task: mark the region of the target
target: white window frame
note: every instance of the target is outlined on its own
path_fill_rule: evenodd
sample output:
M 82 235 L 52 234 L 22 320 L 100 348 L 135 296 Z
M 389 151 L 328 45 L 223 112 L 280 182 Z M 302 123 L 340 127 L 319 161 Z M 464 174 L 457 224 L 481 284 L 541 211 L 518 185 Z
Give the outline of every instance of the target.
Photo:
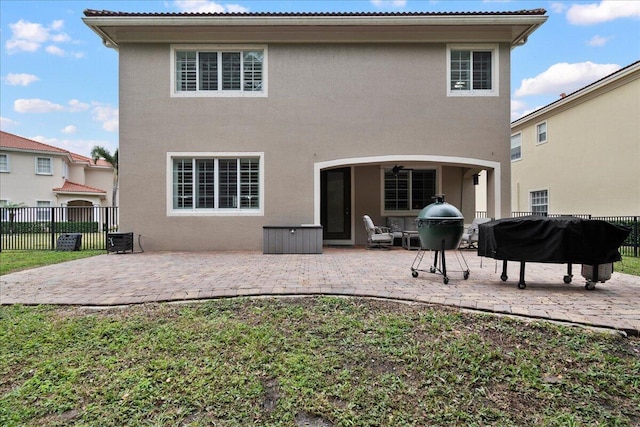
M 167 185 L 166 190 L 166 208 L 167 216 L 183 216 L 187 217 L 200 216 L 264 216 L 264 196 L 265 192 L 264 185 L 264 152 L 168 152 L 166 165 L 167 177 L 166 181 Z M 258 158 L 259 162 L 259 209 L 244 209 L 240 208 L 224 209 L 207 209 L 201 208 L 175 209 L 173 206 L 173 160 L 178 158 L 205 159 L 221 159 Z
M 519 143 L 520 151 L 520 156 L 517 158 L 512 158 L 512 154 L 510 154 L 510 156 L 512 162 L 514 162 L 522 160 L 523 156 L 522 155 L 522 146 L 523 148 L 522 139 L 522 132 L 518 132 L 516 133 L 511 135 L 511 145 L 510 152 L 514 149 L 513 142 L 514 137 L 519 137 L 520 139 L 520 145 Z
M 10 158 L 9 154 L 5 153 L 0 153 L 0 158 L 4 158 L 5 160 L 4 161 L 0 161 L 0 173 L 9 173 L 10 171 Z
M 380 168 L 380 189 L 381 211 L 381 216 L 396 216 L 417 215 L 424 206 L 419 209 L 411 209 L 411 191 L 412 179 L 409 179 L 409 199 L 408 203 L 409 207 L 407 210 L 386 210 L 385 187 L 385 174 L 390 168 Z M 411 166 L 407 165 L 405 169 L 421 171 L 426 170 L 433 170 L 435 173 L 435 194 L 442 194 L 441 183 L 442 169 L 439 165 Z
M 454 97 L 479 96 L 499 96 L 499 44 L 447 44 L 446 53 L 446 90 L 447 96 Z M 477 51 L 491 51 L 491 89 L 484 89 L 476 90 L 472 89 L 466 90 L 451 90 L 451 50 L 467 50 L 472 52 Z
M 35 171 L 36 175 L 45 175 L 49 176 L 53 175 L 53 158 L 49 157 L 40 156 L 36 156 L 35 159 Z M 47 160 L 49 161 L 49 171 L 41 171 L 39 168 L 39 164 L 38 164 L 40 159 Z
M 540 122 L 535 125 L 536 143 L 538 145 L 546 143 L 548 140 L 548 122 L 546 121 L 542 121 L 544 122 Z M 544 124 L 544 139 L 541 140 L 540 137 L 541 136 L 540 127 L 543 126 Z
M 548 214 L 549 210 L 549 193 L 548 189 L 538 189 L 536 190 L 531 190 L 529 193 L 529 198 L 530 210 L 533 214 L 537 214 L 539 213 L 534 211 L 534 206 L 546 206 L 546 208 L 545 213 Z M 534 204 L 534 194 L 536 193 L 544 193 L 544 197 L 546 198 L 546 203 L 544 204 L 540 203 L 536 204 Z
M 0 208 L 3 208 L 1 212 L 2 212 L 3 216 L 0 216 L 0 221 L 9 221 L 9 208 L 4 207 L 10 202 L 8 199 L 0 199 Z
M 268 93 L 268 50 L 267 45 L 229 44 L 176 44 L 170 46 L 170 97 L 177 97 L 267 97 Z M 263 51 L 262 87 L 262 91 L 247 91 L 239 90 L 235 91 L 229 90 L 216 90 L 204 91 L 199 90 L 193 91 L 176 91 L 176 51 L 215 52 L 232 52 L 253 51 Z
M 51 212 L 50 208 L 53 207 L 53 203 L 49 200 L 36 200 L 36 208 L 37 206 L 36 215 L 36 221 L 46 222 L 47 221 L 51 221 Z

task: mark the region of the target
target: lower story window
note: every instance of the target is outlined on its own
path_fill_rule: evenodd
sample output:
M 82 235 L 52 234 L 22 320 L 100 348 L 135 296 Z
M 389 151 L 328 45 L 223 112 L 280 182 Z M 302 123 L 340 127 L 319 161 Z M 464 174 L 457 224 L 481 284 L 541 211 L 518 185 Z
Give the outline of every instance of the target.
M 37 201 L 36 204 L 37 208 L 36 213 L 36 220 L 39 221 L 50 221 L 51 219 L 51 202 L 49 201 Z
M 432 199 L 436 193 L 436 170 L 400 170 L 395 173 L 390 169 L 385 171 L 384 178 L 384 211 L 400 211 L 419 210 L 432 203 Z
M 542 190 L 540 191 L 532 191 L 530 194 L 531 206 L 531 210 L 533 214 L 540 215 L 544 215 L 548 214 L 548 190 Z
M 261 207 L 261 157 L 183 157 L 173 156 L 171 160 L 172 187 L 171 191 L 172 207 L 173 211 L 239 211 L 243 210 L 252 211 L 259 211 Z

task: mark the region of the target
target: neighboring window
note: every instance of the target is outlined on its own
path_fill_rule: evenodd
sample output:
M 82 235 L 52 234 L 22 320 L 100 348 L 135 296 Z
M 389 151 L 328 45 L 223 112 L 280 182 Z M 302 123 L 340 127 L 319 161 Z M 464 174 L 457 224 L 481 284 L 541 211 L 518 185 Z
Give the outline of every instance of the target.
M 174 64 L 172 93 L 177 96 L 266 96 L 266 49 L 250 47 L 241 49 L 237 47 L 223 48 L 218 47 L 210 49 L 176 46 L 172 51 Z
M 220 212 L 261 211 L 261 156 L 237 157 L 229 157 L 225 156 L 217 157 L 183 157 L 175 155 L 171 158 L 172 180 L 171 198 L 172 202 L 171 208 L 175 211 L 201 211 Z
M 6 154 L 2 153 L 1 155 L 0 153 L 0 172 L 8 172 L 10 171 L 9 164 L 9 156 Z
M 448 47 L 447 53 L 448 55 L 448 96 L 486 95 L 498 96 L 497 77 L 498 70 L 497 63 L 498 55 L 497 46 L 493 45 L 489 46 L 475 46 L 473 47 L 452 45 Z
M 0 221 L 9 221 L 9 209 L 5 208 L 4 207 L 8 204 L 8 200 L 2 199 L 0 199 L 0 208 L 4 208 L 5 209 L 0 209 L 1 214 L 0 217 Z
M 511 136 L 511 159 L 512 161 L 516 160 L 520 160 L 522 157 L 521 149 L 522 147 L 522 136 L 521 132 Z
M 533 214 L 540 215 L 547 215 L 548 211 L 548 190 L 542 190 L 540 191 L 533 191 L 530 193 L 531 203 L 531 210 Z
M 389 170 L 385 170 L 384 177 L 384 211 L 398 211 L 419 210 L 432 203 L 432 199 L 436 193 L 436 170 L 411 170 L 403 169 L 394 174 L 390 168 Z
M 52 175 L 53 173 L 52 160 L 51 158 L 43 157 L 36 157 L 36 174 L 45 175 Z
M 547 142 L 547 122 L 539 123 L 536 127 L 537 143 L 539 144 Z
M 49 221 L 51 218 L 51 212 L 50 208 L 51 206 L 51 202 L 49 201 L 37 201 L 36 204 L 37 209 L 36 212 L 36 220 L 39 221 Z

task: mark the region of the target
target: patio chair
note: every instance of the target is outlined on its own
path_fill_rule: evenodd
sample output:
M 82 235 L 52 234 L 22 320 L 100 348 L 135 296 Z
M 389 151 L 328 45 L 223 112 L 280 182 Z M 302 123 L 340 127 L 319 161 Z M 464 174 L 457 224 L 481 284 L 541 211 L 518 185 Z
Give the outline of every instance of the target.
M 393 245 L 394 237 L 389 227 L 385 227 L 375 226 L 372 220 L 368 215 L 364 215 L 363 218 L 364 226 L 367 232 L 368 238 L 368 244 L 367 248 L 389 248 Z
M 477 248 L 477 244 L 479 235 L 479 224 L 480 224 L 492 221 L 492 218 L 475 218 L 470 226 L 464 232 L 461 239 L 460 247 L 464 247 L 468 249 L 472 249 Z

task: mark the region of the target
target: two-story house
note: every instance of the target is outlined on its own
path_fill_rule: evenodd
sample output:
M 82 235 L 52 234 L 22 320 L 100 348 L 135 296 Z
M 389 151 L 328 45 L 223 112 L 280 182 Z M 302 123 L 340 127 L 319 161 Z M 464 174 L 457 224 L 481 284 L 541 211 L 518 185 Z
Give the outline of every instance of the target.
M 5 132 L 0 132 L 0 201 L 4 205 L 16 205 L 45 208 L 52 207 L 87 207 L 112 206 L 113 167 L 103 160 L 95 161 L 89 158 L 63 149 Z M 69 210 L 64 220 L 74 220 L 73 215 L 81 210 Z M 42 215 L 48 214 L 46 209 L 42 209 Z
M 488 180 L 488 215 L 495 217 L 510 215 L 510 54 L 547 20 L 544 9 L 509 12 L 483 13 L 137 13 L 85 10 L 84 22 L 110 47 L 119 52 L 120 134 L 120 229 L 142 234 L 149 250 L 253 250 L 261 248 L 263 226 L 321 224 L 325 244 L 350 245 L 367 243 L 361 216 L 368 214 L 379 224 L 389 216 L 415 217 L 439 193 L 471 219 L 475 213 L 474 175 L 483 170 Z
M 512 192 L 512 210 L 539 213 L 564 214 L 589 214 L 597 216 L 614 216 L 637 215 L 640 211 L 640 175 L 637 170 L 640 160 L 640 60 L 570 94 L 563 94 L 558 100 L 515 121 L 511 124 Z

